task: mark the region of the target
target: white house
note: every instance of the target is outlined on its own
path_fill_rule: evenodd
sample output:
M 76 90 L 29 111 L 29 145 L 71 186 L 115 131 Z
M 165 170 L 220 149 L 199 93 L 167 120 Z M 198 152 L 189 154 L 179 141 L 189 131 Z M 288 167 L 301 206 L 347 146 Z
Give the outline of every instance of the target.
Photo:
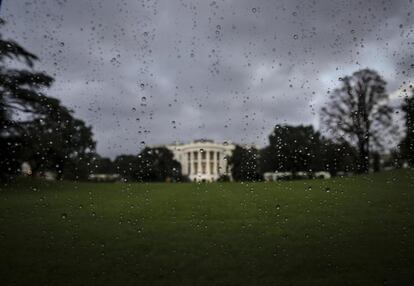
M 166 147 L 173 152 L 175 161 L 176 160 L 181 164 L 183 176 L 184 175 L 188 176 L 191 181 L 202 181 L 209 182 L 216 181 L 220 176 L 225 175 L 231 177 L 231 171 L 228 162 L 228 158 L 232 155 L 232 151 L 235 149 L 235 145 L 227 142 L 217 143 L 212 140 L 207 140 L 204 139 L 200 140 L 196 140 L 190 143 L 184 144 L 178 144 L 167 145 Z

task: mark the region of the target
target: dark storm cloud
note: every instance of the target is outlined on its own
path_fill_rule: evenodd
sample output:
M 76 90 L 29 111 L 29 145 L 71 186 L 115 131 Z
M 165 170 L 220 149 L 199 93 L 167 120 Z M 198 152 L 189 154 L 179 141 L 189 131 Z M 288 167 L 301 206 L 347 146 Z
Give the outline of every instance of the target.
M 409 83 L 413 76 L 413 22 L 411 12 L 414 6 L 411 0 L 391 1 L 160 1 L 86 1 L 41 0 L 32 2 L 4 1 L 1 15 L 9 22 L 4 32 L 37 54 L 43 60 L 37 67 L 55 75 L 56 83 L 49 93 L 73 108 L 77 115 L 93 126 L 99 153 L 112 156 L 122 153 L 137 153 L 142 143 L 157 144 L 190 140 L 201 137 L 264 145 L 274 123 L 319 124 L 318 110 L 324 101 L 327 91 L 338 85 L 338 78 L 361 68 L 369 67 L 378 70 L 389 82 L 389 90 L 398 101 L 402 94 L 395 92 L 401 85 Z

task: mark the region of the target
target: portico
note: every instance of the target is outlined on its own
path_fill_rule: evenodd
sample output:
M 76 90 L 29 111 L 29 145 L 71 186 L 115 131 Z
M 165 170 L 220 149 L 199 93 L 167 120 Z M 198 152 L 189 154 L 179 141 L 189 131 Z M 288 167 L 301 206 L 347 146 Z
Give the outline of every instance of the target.
M 232 177 L 228 163 L 228 159 L 231 155 L 235 145 L 226 142 L 222 143 L 217 143 L 211 140 L 197 140 L 187 144 L 178 144 L 165 146 L 173 152 L 175 159 L 181 163 L 183 175 L 187 175 L 192 181 L 207 181 L 209 182 L 216 181 L 220 176 L 225 175 Z

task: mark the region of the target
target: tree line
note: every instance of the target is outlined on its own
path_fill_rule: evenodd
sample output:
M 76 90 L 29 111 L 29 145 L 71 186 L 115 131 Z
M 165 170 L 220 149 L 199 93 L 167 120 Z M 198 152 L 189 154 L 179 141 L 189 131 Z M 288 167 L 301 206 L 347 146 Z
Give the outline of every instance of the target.
M 386 89 L 386 82 L 377 72 L 369 69 L 364 69 L 340 79 L 341 85 L 330 94 L 328 103 L 321 110 L 321 125 L 325 131 L 324 136 L 311 126 L 300 126 L 276 125 L 269 137 L 269 145 L 260 150 L 238 146 L 234 155 L 231 159 L 233 178 L 240 181 L 256 181 L 264 172 L 290 172 L 294 176 L 299 172 L 327 171 L 334 176 L 340 173 L 366 173 L 370 171 L 378 171 L 383 166 L 391 168 L 398 168 L 404 165 L 414 167 L 414 88 L 411 84 L 405 92 L 411 94 L 404 99 L 401 107 L 392 107 Z M 399 139 L 398 127 L 393 121 L 394 112 L 398 113 L 401 109 L 403 113 L 405 134 L 397 147 L 389 146 L 391 138 Z M 386 159 L 383 155 L 386 149 L 391 150 Z
M 74 116 L 73 111 L 63 106 L 58 99 L 46 95 L 44 91 L 51 86 L 54 80 L 50 75 L 35 70 L 34 65 L 40 59 L 13 40 L 3 38 L 0 32 L 0 179 L 7 179 L 19 174 L 22 162 L 28 162 L 34 174 L 51 171 L 57 174 L 58 179 L 85 180 L 93 173 L 118 173 L 126 181 L 183 181 L 187 180 L 181 174 L 181 167 L 167 148 L 144 148 L 138 155 L 120 155 L 114 161 L 100 156 L 96 153 L 96 143 L 93 139 L 92 128 Z M 330 93 L 328 102 L 321 110 L 321 119 L 322 133 L 309 126 L 276 125 L 269 137 L 269 145 L 259 150 L 237 146 L 229 160 L 233 178 L 238 181 L 253 181 L 262 180 L 264 172 L 290 172 L 294 174 L 301 172 L 327 171 L 334 175 L 344 172 L 367 173 L 370 169 L 379 170 L 380 155 L 389 148 L 387 138 L 398 136 L 393 119 L 393 114 L 396 110 L 392 108 L 386 89 L 386 81 L 376 72 L 369 69 L 363 69 L 341 79 L 341 86 Z M 400 109 L 404 114 L 405 134 L 397 147 L 393 149 L 388 164 L 399 168 L 404 162 L 414 167 L 414 87 L 409 86 L 410 95 L 405 99 Z M 5 23 L 0 18 L 0 29 Z M 16 68 L 18 62 L 22 68 Z

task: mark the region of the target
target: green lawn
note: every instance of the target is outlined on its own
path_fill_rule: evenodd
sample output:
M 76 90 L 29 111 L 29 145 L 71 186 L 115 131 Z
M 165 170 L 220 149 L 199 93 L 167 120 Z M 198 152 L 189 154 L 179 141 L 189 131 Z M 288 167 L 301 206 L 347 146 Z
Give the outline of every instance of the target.
M 340 179 L 268 183 L 241 184 L 235 183 L 193 184 L 105 184 L 62 182 L 40 182 L 25 180 L 0 189 L 0 285 L 385 285 L 412 285 L 414 281 L 414 171 L 405 170 Z

